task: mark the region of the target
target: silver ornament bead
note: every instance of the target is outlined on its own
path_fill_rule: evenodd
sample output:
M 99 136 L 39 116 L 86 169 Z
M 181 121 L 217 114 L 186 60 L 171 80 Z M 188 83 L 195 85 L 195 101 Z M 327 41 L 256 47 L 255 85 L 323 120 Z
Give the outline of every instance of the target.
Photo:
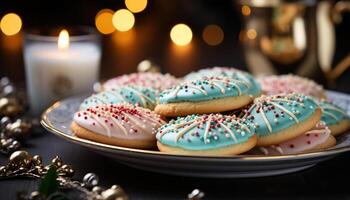
M 6 166 L 1 166 L 0 169 L 0 175 L 3 175 L 7 173 L 7 171 L 8 171 Z
M 194 189 L 189 195 L 188 193 L 188 199 L 191 200 L 198 200 L 202 199 L 205 195 L 203 191 L 202 193 L 202 191 L 198 189 Z
M 32 193 L 31 191 L 30 198 L 32 200 L 45 200 L 46 198 L 41 194 L 37 191 L 33 191 Z
M 19 119 L 18 118 L 15 122 L 7 124 L 6 127 L 6 132 L 9 137 L 14 137 L 17 139 L 23 139 L 27 137 L 30 134 L 32 126 L 30 122 L 29 124 L 27 121 Z
M 51 164 L 55 166 L 56 168 L 60 168 L 62 165 L 62 161 L 59 156 L 56 156 L 56 157 L 52 159 Z
M 7 150 L 8 152 L 12 152 L 18 150 L 20 147 L 20 143 L 16 140 L 10 140 L 12 141 L 8 143 Z
M 70 165 L 65 165 L 67 164 L 63 165 L 57 170 L 60 176 L 72 177 L 74 175 L 74 171 Z
M 42 165 L 42 160 L 41 156 L 37 155 L 36 155 L 34 156 L 33 157 L 33 162 L 36 166 L 41 165 Z
M 11 121 L 9 117 L 6 116 L 1 118 L 0 123 L 1 127 L 4 128 L 9 124 L 11 123 Z
M 86 187 L 91 188 L 98 185 L 99 179 L 99 177 L 94 173 L 87 173 L 83 178 L 83 182 Z

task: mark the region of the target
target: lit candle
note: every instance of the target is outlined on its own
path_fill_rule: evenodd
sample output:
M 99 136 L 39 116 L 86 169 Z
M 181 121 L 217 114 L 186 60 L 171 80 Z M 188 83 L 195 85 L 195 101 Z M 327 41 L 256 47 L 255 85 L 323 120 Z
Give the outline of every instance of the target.
M 35 115 L 39 115 L 42 111 L 55 101 L 68 96 L 81 94 L 91 92 L 93 85 L 98 79 L 98 74 L 101 54 L 99 46 L 93 41 L 87 41 L 81 42 L 78 38 L 84 36 L 77 36 L 77 40 L 70 43 L 69 33 L 65 30 L 62 30 L 59 35 L 57 42 L 38 41 L 26 42 L 24 53 L 28 94 L 32 113 Z

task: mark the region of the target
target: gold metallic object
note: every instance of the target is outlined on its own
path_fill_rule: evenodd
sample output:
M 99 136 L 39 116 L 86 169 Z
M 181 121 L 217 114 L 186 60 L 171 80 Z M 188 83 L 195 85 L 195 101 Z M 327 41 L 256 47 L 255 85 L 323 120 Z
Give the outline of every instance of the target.
M 0 116 L 12 116 L 17 114 L 22 111 L 22 107 L 17 99 L 13 97 L 3 97 L 1 98 L 0 99 Z
M 27 169 L 31 166 L 32 162 L 32 158 L 30 154 L 29 156 L 29 153 L 25 151 L 17 151 L 13 153 L 12 153 L 9 159 L 9 163 L 8 164 L 10 169 L 14 169 L 14 170 L 18 169 L 22 167 L 25 169 Z
M 350 11 L 350 2 L 342 1 L 338 1 L 335 5 L 332 1 L 300 0 L 241 0 L 240 2 L 243 22 L 245 26 L 240 35 L 240 41 L 242 42 L 248 67 L 255 75 L 266 74 L 293 73 L 313 78 L 319 78 L 324 76 L 328 79 L 334 79 L 340 75 L 347 67 L 336 67 L 333 69 L 332 64 L 335 51 L 335 31 L 334 22 L 341 22 L 341 12 Z M 249 9 L 249 15 L 245 12 Z

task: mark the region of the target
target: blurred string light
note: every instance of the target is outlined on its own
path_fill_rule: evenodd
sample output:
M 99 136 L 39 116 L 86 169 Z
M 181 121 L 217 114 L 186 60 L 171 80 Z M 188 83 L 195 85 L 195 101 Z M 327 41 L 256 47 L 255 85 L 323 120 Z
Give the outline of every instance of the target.
M 182 46 L 186 45 L 190 43 L 192 39 L 192 31 L 189 26 L 188 26 L 185 24 L 177 24 L 171 29 L 170 36 L 171 40 L 177 45 Z
M 102 10 L 98 12 L 95 18 L 95 25 L 98 31 L 102 33 L 103 34 L 109 34 L 114 32 L 115 30 L 115 26 L 114 28 L 112 20 L 114 12 L 110 9 L 102 9 Z
M 202 36 L 204 41 L 209 45 L 214 46 L 218 45 L 223 41 L 224 37 L 224 33 L 221 27 L 217 25 L 212 24 L 207 26 L 206 26 L 203 31 Z
M 112 21 L 113 24 L 116 29 L 123 32 L 123 31 L 127 31 L 131 29 L 134 25 L 135 21 L 135 17 L 134 16 L 129 10 L 125 9 L 121 9 L 117 11 L 116 11 L 113 16 Z
M 242 15 L 247 16 L 249 16 L 251 14 L 251 10 L 249 6 L 245 5 L 244 4 L 241 8 Z
M 126 6 L 131 12 L 136 13 L 142 12 L 146 7 L 147 5 L 147 0 L 125 0 L 125 4 Z
M 22 25 L 22 21 L 20 17 L 17 14 L 13 13 L 9 13 L 2 17 L 2 18 L 0 22 L 0 28 L 4 34 L 9 36 L 17 34 L 21 29 Z

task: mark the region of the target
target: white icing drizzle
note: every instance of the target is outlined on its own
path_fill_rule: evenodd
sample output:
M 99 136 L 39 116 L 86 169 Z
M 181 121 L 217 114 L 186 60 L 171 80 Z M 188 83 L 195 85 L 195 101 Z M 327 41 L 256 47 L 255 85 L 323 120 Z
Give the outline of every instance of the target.
M 130 132 L 138 129 L 145 133 L 151 133 L 151 129 L 154 129 L 166 123 L 162 120 L 161 120 L 159 115 L 153 114 L 147 109 L 140 107 L 134 106 L 128 103 L 124 103 L 122 104 L 108 104 L 96 106 L 91 107 L 83 111 L 78 111 L 75 121 L 88 129 L 94 131 L 96 128 L 99 129 L 103 128 L 103 133 L 105 132 L 108 137 L 112 137 L 112 130 L 114 134 L 121 131 L 124 135 L 128 135 L 128 131 L 125 126 L 130 126 Z M 93 120 L 86 124 L 87 117 Z M 95 127 L 95 122 L 100 125 L 101 128 Z M 146 126 L 147 124 L 151 124 L 151 126 Z M 114 126 L 115 124 L 115 128 L 111 128 Z M 144 122 L 145 124 L 141 123 Z M 159 121 L 156 120 L 159 119 Z
M 324 106 L 320 106 L 324 109 L 322 110 L 327 109 L 339 112 L 346 116 L 349 115 L 347 113 L 340 109 L 336 107 L 326 106 L 328 105 L 322 105 Z
M 271 99 L 271 101 L 281 101 L 286 102 L 291 104 L 294 103 L 298 104 L 303 107 L 304 105 L 305 104 L 296 101 L 286 100 L 288 99 L 274 98 L 276 99 Z
M 185 133 L 198 125 L 199 125 L 198 121 L 197 123 L 195 123 L 186 127 L 178 133 L 177 137 L 175 138 L 175 142 L 177 142 L 178 141 L 180 137 L 183 137 L 181 136 L 185 134 Z
M 245 125 L 243 125 L 240 127 L 249 133 L 251 133 L 250 129 Z
M 211 122 L 211 117 L 210 117 L 207 122 L 206 128 L 204 134 L 204 143 L 207 144 L 207 135 L 208 135 Z
M 275 149 L 275 150 L 281 154 L 285 153 L 284 152 L 280 146 L 276 145 L 271 145 L 271 148 Z
M 265 155 L 268 155 L 269 152 L 268 151 L 265 147 L 259 147 L 260 151 Z
M 92 114 L 88 115 L 92 118 L 98 123 L 106 130 L 108 137 L 111 137 L 110 128 L 107 126 L 109 125 L 104 122 L 99 120 L 101 119 L 98 118 L 98 117 Z
M 260 112 L 262 119 L 263 117 L 264 122 L 266 125 L 270 133 L 272 132 L 272 128 L 271 125 L 268 120 L 261 106 L 259 110 Z
M 124 116 L 128 117 L 129 120 L 135 123 L 133 124 L 138 127 L 144 131 L 148 131 L 147 130 L 143 125 L 139 123 L 139 120 L 137 120 L 133 117 L 130 115 L 125 113 Z
M 146 106 L 147 102 L 146 104 L 146 100 L 147 100 L 153 104 L 155 104 L 155 101 L 150 98 L 142 93 L 138 91 L 133 88 L 129 87 L 125 87 L 125 88 L 130 90 L 134 92 L 142 101 L 144 106 Z
M 218 82 L 231 85 L 235 87 L 237 90 L 239 95 L 241 95 L 241 93 L 242 93 L 240 88 L 239 87 L 235 82 L 238 82 L 243 83 L 243 82 L 238 80 L 232 79 L 230 79 L 230 82 L 220 80 L 214 79 L 210 81 L 213 81 Z M 250 87 L 248 86 L 247 86 L 248 88 Z
M 227 126 L 220 122 L 219 123 L 220 125 L 226 129 L 231 136 L 234 141 L 237 142 L 237 139 L 234 134 Z
M 96 94 L 92 96 L 91 99 L 92 101 L 97 100 L 101 102 L 103 104 L 109 103 L 107 102 L 109 101 L 105 99 L 107 98 L 104 99 L 98 96 L 100 95 Z
M 219 88 L 222 94 L 225 94 L 225 89 L 221 86 L 213 82 L 209 82 L 209 84 L 218 88 Z
M 327 115 L 336 120 L 338 120 L 337 117 L 333 114 L 327 111 L 323 110 L 323 114 Z
M 295 115 L 291 112 L 282 106 L 281 106 L 278 104 L 273 102 L 269 102 L 276 107 L 277 107 L 286 113 L 295 120 L 296 123 L 299 123 L 299 121 Z
M 205 95 L 207 95 L 207 92 L 204 90 L 196 86 L 188 85 L 186 85 L 190 88 L 197 89 L 198 90 L 204 94 Z
M 121 95 L 120 95 L 118 91 L 113 91 L 115 92 L 109 91 L 103 91 L 106 93 L 110 94 L 115 97 L 121 99 L 123 101 L 128 101 Z
M 174 91 L 174 96 L 176 97 L 178 93 L 180 90 L 181 86 L 177 86 L 175 90 Z
M 128 133 L 126 129 L 117 121 L 119 120 L 114 119 L 116 118 L 111 117 L 112 122 L 114 122 L 114 124 L 118 126 L 123 132 L 125 135 L 128 135 Z

